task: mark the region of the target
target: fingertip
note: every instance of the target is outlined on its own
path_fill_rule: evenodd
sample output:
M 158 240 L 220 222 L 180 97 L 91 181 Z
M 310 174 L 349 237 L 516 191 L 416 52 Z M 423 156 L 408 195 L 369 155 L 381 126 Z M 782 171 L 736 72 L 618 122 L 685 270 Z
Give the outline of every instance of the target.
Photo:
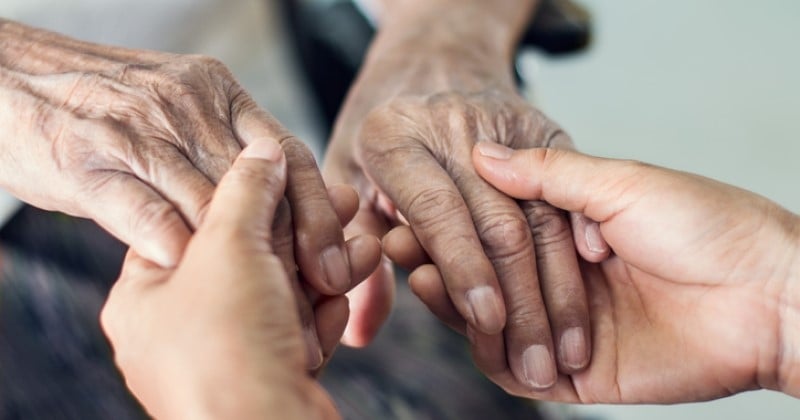
M 465 295 L 468 311 L 467 315 L 469 323 L 482 333 L 490 335 L 499 333 L 504 329 L 506 321 L 506 313 L 504 301 L 499 293 L 493 287 L 484 285 L 471 288 Z
M 350 267 L 351 281 L 350 288 L 356 287 L 360 283 L 368 276 L 376 270 L 381 262 L 382 250 L 380 241 L 372 235 L 365 234 L 349 239 L 346 243 L 347 251 L 350 263 Z
M 279 143 L 273 139 L 267 138 L 262 138 L 255 141 L 244 148 L 240 154 L 240 158 L 256 159 L 260 159 L 274 162 L 278 162 L 284 159 L 284 153 Z
M 575 246 L 582 258 L 591 263 L 598 263 L 607 259 L 611 255 L 611 250 L 610 246 L 604 238 L 600 229 L 600 224 L 579 213 L 571 213 L 572 224 L 574 237 Z
M 381 241 L 386 255 L 393 261 L 405 269 L 411 271 L 424 264 L 430 263 L 430 259 L 426 252 L 417 239 L 412 230 L 409 226 L 403 225 L 394 228 L 385 235 Z
M 570 327 L 563 331 L 559 340 L 558 354 L 560 366 L 563 374 L 571 374 L 579 372 L 583 370 L 588 366 L 590 359 L 590 347 L 587 333 L 585 329 L 581 327 Z
M 354 218 L 359 206 L 359 196 L 357 192 L 352 186 L 345 184 L 338 184 L 327 187 L 328 194 L 332 206 L 339 219 L 339 221 L 342 226 L 346 226 Z
M 536 200 L 541 199 L 541 184 L 538 180 L 540 172 L 542 158 L 540 154 L 546 149 L 537 149 L 513 150 L 507 147 L 491 142 L 478 142 L 473 150 L 473 163 L 478 174 L 485 180 L 504 193 L 519 199 Z

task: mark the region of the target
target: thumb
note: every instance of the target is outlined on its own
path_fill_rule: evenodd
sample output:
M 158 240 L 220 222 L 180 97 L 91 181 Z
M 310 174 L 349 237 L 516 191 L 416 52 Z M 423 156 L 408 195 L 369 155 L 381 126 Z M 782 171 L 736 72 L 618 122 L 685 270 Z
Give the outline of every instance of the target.
M 644 165 L 628 161 L 592 157 L 568 150 L 542 148 L 514 150 L 492 142 L 479 142 L 473 150 L 473 162 L 477 172 L 488 182 L 501 191 L 517 199 L 542 200 L 564 210 L 581 213 L 597 222 L 604 222 L 633 203 L 638 195 L 635 190 L 643 175 L 642 170 L 655 170 Z
M 235 231 L 239 235 L 244 235 L 262 243 L 269 244 L 271 240 L 271 231 L 277 208 L 284 195 L 286 180 L 286 163 L 280 144 L 274 139 L 259 139 L 244 149 L 232 166 L 219 183 L 200 231 L 209 230 Z

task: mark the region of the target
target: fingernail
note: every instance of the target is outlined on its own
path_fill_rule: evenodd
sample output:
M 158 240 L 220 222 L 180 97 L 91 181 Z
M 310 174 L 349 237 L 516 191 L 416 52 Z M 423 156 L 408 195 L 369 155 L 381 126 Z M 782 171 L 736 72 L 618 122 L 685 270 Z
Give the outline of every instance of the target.
M 496 143 L 490 142 L 478 142 L 477 145 L 478 151 L 482 156 L 494 159 L 501 160 L 509 160 L 512 156 L 513 150 L 505 146 Z
M 344 292 L 350 284 L 349 270 L 342 250 L 337 246 L 330 246 L 323 251 L 320 257 L 321 265 L 324 271 L 326 283 L 335 291 L 340 292 Z
M 531 386 L 538 389 L 545 389 L 550 387 L 555 384 L 557 378 L 554 364 L 549 351 L 547 347 L 543 345 L 533 345 L 524 351 L 523 356 L 523 368 L 525 377 Z
M 248 145 L 241 153 L 241 156 L 245 158 L 250 158 L 261 159 L 276 162 L 283 156 L 283 150 L 278 142 L 270 139 L 260 139 Z
M 596 253 L 602 253 L 606 251 L 606 247 L 607 245 L 603 239 L 600 229 L 599 223 L 592 222 L 585 225 L 585 239 L 589 250 Z
M 586 343 L 584 337 L 584 332 L 582 328 L 578 327 L 573 327 L 566 330 L 562 335 L 560 341 L 559 351 L 562 363 L 572 369 L 580 369 L 586 366 L 588 361 Z
M 505 322 L 504 308 L 502 302 L 492 287 L 488 286 L 480 286 L 470 290 L 465 294 L 472 313 L 472 321 L 484 334 L 492 334 L 497 333 L 503 329 Z
M 311 328 L 306 327 L 304 330 L 304 339 L 307 351 L 307 358 L 308 368 L 312 370 L 320 367 L 323 361 L 323 357 L 320 343 L 316 334 Z

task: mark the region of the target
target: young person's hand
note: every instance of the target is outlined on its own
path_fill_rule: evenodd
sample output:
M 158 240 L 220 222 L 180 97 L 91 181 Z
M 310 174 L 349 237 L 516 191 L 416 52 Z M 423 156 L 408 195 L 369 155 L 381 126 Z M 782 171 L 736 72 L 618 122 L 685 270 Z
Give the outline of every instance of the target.
M 337 414 L 327 395 L 308 373 L 308 353 L 304 346 L 298 303 L 291 276 L 287 274 L 287 238 L 281 234 L 281 216 L 286 178 L 286 160 L 277 140 L 259 140 L 244 150 L 229 172 L 222 178 L 203 222 L 191 240 L 180 264 L 174 269 L 163 268 L 131 252 L 126 260 L 121 277 L 112 290 L 101 316 L 103 327 L 114 349 L 116 361 L 130 388 L 151 414 L 158 418 L 264 418 L 271 415 L 294 419 L 335 418 Z M 326 299 L 312 309 L 323 347 L 335 346 L 347 320 L 347 299 L 342 296 Z M 362 270 L 362 276 L 373 270 L 380 253 L 374 249 L 370 264 Z M 343 213 L 354 213 L 355 204 L 342 205 Z
M 798 217 L 758 195 L 705 178 L 634 162 L 595 158 L 564 150 L 540 149 L 516 151 L 483 142 L 474 149 L 473 158 L 477 173 L 501 191 L 520 200 L 540 199 L 565 210 L 582 213 L 599 223 L 602 235 L 614 252 L 600 263 L 582 263 L 582 272 L 587 283 L 594 344 L 592 362 L 586 371 L 563 377 L 550 393 L 531 393 L 515 384 L 502 361 L 504 343 L 478 334 L 472 337 L 474 345 L 489 340 L 496 346 L 494 352 L 474 352 L 476 363 L 489 377 L 512 393 L 538 398 L 595 403 L 663 403 L 705 400 L 755 388 L 769 388 L 800 396 L 800 229 Z M 425 287 L 427 304 L 443 318 L 457 323 L 456 313 L 442 305 L 447 302 L 438 272 L 429 267 L 414 279 Z

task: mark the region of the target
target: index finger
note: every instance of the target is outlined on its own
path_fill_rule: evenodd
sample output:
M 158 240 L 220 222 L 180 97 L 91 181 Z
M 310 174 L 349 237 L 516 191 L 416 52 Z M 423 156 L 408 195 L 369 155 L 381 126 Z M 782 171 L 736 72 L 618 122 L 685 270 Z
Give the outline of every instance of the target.
M 337 294 L 344 293 L 351 283 L 350 268 L 342 227 L 331 203 L 328 193 L 314 157 L 308 147 L 288 132 L 281 124 L 260 108 L 247 95 L 242 93 L 235 98 L 233 105 L 235 133 L 243 143 L 249 143 L 259 138 L 268 137 L 278 138 L 284 150 L 289 171 L 287 175 L 286 195 L 290 203 L 295 232 L 295 254 L 298 264 L 306 279 L 319 291 L 328 294 Z
M 393 142 L 377 141 L 365 141 L 363 153 L 367 171 L 380 188 L 390 197 L 409 223 L 420 242 L 442 273 L 450 296 L 454 305 L 467 322 L 479 331 L 489 334 L 496 334 L 504 329 L 506 318 L 506 309 L 495 271 L 485 254 L 470 213 L 460 192 L 448 174 L 425 148 L 413 142 L 399 145 L 397 140 Z

